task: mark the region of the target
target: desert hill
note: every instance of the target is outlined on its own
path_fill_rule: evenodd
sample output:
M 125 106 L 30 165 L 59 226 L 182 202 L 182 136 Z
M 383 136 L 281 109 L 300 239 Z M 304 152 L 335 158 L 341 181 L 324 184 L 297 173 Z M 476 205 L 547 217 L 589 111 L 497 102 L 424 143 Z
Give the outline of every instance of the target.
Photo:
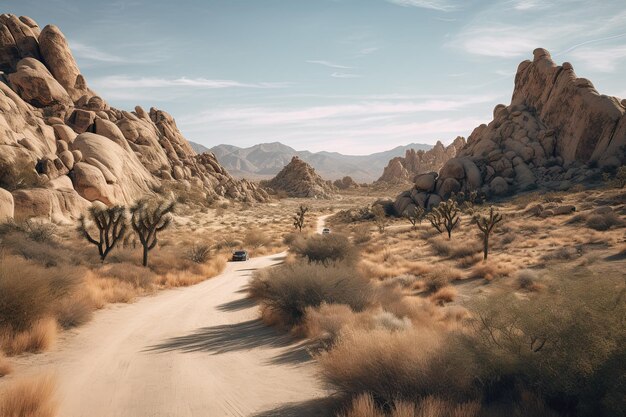
M 416 175 L 433 171 L 437 172 L 449 159 L 453 158 L 466 143 L 465 138 L 461 137 L 457 137 L 450 145 L 444 146 L 439 140 L 430 150 L 414 149 L 407 149 L 404 157 L 394 157 L 385 168 L 382 175 L 378 180 L 380 182 L 395 183 L 410 182 L 414 179 Z
M 274 176 L 296 156 L 311 165 L 320 176 L 332 180 L 336 180 L 348 176 L 359 182 L 371 182 L 376 180 L 390 159 L 404 155 L 408 149 L 423 150 L 431 149 L 430 145 L 416 143 L 397 147 L 387 151 L 366 155 L 346 155 L 335 152 L 320 152 L 298 151 L 279 142 L 264 143 L 245 148 L 241 148 L 231 145 L 219 145 L 210 149 L 216 156 L 218 161 L 230 172 L 237 177 L 268 179 Z
M 524 61 L 518 67 L 511 104 L 495 106 L 491 123 L 478 126 L 469 137 L 466 145 L 442 167 L 438 174 L 424 174 L 416 178 L 414 188 L 399 195 L 395 204 L 396 211 L 402 213 L 412 205 L 430 207 L 447 198 L 451 193 L 477 190 L 492 196 L 504 195 L 540 187 L 551 190 L 567 190 L 573 183 L 583 182 L 598 176 L 600 169 L 610 169 L 623 165 L 626 160 L 626 100 L 599 94 L 589 80 L 577 77 L 570 62 L 557 66 L 546 49 L 535 49 L 533 61 Z
M 317 174 L 314 168 L 295 155 L 288 164 L 271 180 L 262 182 L 264 186 L 276 192 L 284 192 L 288 197 L 305 198 L 319 198 L 326 199 L 331 197 L 334 193 L 335 189 L 331 182 L 325 180 Z
M 223 197 L 240 200 L 266 200 L 266 193 L 249 182 L 234 179 L 209 152 L 198 155 L 179 131 L 173 118 L 166 112 L 152 107 L 148 112 L 138 106 L 131 112 L 113 108 L 90 88 L 80 71 L 64 36 L 56 26 L 49 25 L 42 29 L 29 17 L 4 14 L 0 16 L 0 139 L 0 210 L 1 216 L 17 218 L 42 217 L 61 222 L 76 217 L 93 202 L 98 201 L 106 204 L 129 203 L 172 182 L 188 189 L 194 188 L 208 199 Z

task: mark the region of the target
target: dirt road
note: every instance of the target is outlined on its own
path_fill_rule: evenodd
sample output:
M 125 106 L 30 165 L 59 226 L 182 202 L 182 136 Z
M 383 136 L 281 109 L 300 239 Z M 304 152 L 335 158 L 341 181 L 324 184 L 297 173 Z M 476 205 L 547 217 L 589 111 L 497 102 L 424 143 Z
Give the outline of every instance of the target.
M 61 417 L 103 417 L 194 416 L 209 417 L 232 416 L 326 416 L 322 398 L 327 395 L 316 380 L 314 366 L 303 347 L 289 337 L 263 325 L 258 319 L 257 307 L 246 298 L 243 290 L 253 270 L 279 263 L 284 255 L 274 255 L 237 263 L 230 263 L 223 274 L 192 287 L 167 291 L 129 305 L 118 305 L 97 313 L 93 321 L 77 330 L 66 334 L 51 352 L 17 359 L 16 374 L 54 372 L 57 380 Z

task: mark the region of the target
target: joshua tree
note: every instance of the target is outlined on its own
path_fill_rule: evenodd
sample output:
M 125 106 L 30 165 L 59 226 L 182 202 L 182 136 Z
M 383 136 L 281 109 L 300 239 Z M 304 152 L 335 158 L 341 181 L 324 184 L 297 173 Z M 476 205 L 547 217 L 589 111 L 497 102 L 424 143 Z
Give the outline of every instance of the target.
M 428 218 L 433 227 L 440 233 L 447 231 L 448 237 L 450 240 L 452 231 L 458 224 L 460 219 L 459 214 L 460 210 L 456 201 L 449 199 L 448 201 L 442 202 L 432 210 Z
M 294 227 L 300 231 L 301 232 L 305 224 L 305 218 L 306 214 L 309 210 L 308 206 L 300 205 L 299 209 L 293 217 L 294 221 L 293 223 Z
M 406 219 L 411 223 L 412 229 L 416 229 L 418 223 L 422 224 L 421 223 L 424 218 L 425 210 L 420 206 L 415 206 L 405 210 L 403 214 Z
M 383 206 L 378 204 L 372 208 L 372 212 L 374 215 L 374 221 L 380 233 L 384 233 L 385 230 L 388 223 L 387 215 Z
M 85 237 L 88 242 L 97 246 L 101 261 L 103 262 L 108 254 L 116 245 L 118 241 L 123 240 L 126 233 L 127 225 L 127 215 L 125 206 L 116 205 L 111 207 L 102 207 L 92 206 L 89 210 L 89 216 L 98 229 L 99 233 L 97 238 L 92 237 L 87 227 L 87 223 L 84 214 L 79 219 L 78 231 Z
M 156 246 L 157 242 L 157 234 L 168 226 L 171 221 L 171 217 L 170 213 L 174 210 L 175 202 L 164 200 L 150 202 L 145 199 L 141 199 L 130 209 L 131 215 L 131 226 L 138 236 L 143 249 L 143 259 L 142 263 L 145 268 L 148 263 L 148 252 Z
M 483 239 L 483 260 L 487 260 L 488 254 L 489 238 L 491 233 L 497 224 L 502 221 L 502 215 L 496 211 L 490 206 L 489 217 L 480 214 L 475 216 L 474 219 L 482 235 Z

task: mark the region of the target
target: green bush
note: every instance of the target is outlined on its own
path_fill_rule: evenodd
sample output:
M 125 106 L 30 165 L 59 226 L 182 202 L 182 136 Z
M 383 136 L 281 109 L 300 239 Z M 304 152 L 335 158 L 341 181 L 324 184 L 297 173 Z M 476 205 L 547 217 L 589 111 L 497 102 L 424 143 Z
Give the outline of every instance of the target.
M 334 262 L 341 261 L 352 264 L 358 260 L 358 252 L 346 236 L 339 234 L 332 234 L 328 235 L 317 235 L 311 236 L 303 240 L 295 240 L 290 247 L 291 251 L 311 262 L 327 265 Z

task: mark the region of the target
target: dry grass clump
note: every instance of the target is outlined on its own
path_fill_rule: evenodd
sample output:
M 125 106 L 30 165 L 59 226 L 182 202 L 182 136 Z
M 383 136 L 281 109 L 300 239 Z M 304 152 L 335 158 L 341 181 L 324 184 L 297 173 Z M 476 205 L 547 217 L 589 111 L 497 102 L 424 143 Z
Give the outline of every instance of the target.
M 429 396 L 421 400 L 416 404 L 412 402 L 399 400 L 395 401 L 388 413 L 384 412 L 376 403 L 376 402 L 370 393 L 365 393 L 354 398 L 345 413 L 338 414 L 338 417 L 442 417 L 476 417 L 480 411 L 480 404 L 476 402 L 457 404 L 434 397 Z
M 543 286 L 537 282 L 538 278 L 536 272 L 526 269 L 517 272 L 516 277 L 517 286 L 520 290 L 529 291 L 537 291 L 542 290 Z
M 11 364 L 8 360 L 4 355 L 2 351 L 0 351 L 0 377 L 6 376 L 7 375 L 11 373 L 13 369 Z
M 502 262 L 492 260 L 479 264 L 472 269 L 468 278 L 471 279 L 483 279 L 487 281 L 492 281 L 492 280 L 510 276 L 514 271 L 513 267 Z
M 271 238 L 262 230 L 258 228 L 250 228 L 246 233 L 244 237 L 244 243 L 246 247 L 257 248 L 271 244 Z
M 187 250 L 187 258 L 193 262 L 201 264 L 206 262 L 209 260 L 211 251 L 211 246 L 207 244 L 194 244 Z
M 14 382 L 3 390 L 0 400 L 0 415 L 4 417 L 56 417 L 57 405 L 55 398 L 55 384 L 54 379 L 50 376 L 43 377 L 34 377 L 21 379 Z
M 55 343 L 58 331 L 58 327 L 55 319 L 51 318 L 44 318 L 32 323 L 26 330 L 16 331 L 9 328 L 4 328 L 0 334 L 0 348 L 9 355 L 17 355 L 26 352 L 36 353 L 44 351 L 51 347 Z
M 436 255 L 449 257 L 455 259 L 471 256 L 482 251 L 482 244 L 479 242 L 474 240 L 470 241 L 462 240 L 453 240 L 447 239 L 443 236 L 437 236 L 428 240 L 428 241 Z
M 341 393 L 354 397 L 364 393 L 370 393 L 377 404 L 391 404 L 397 400 L 412 400 L 432 395 L 444 395 L 449 398 L 466 398 L 473 390 L 471 367 L 463 366 L 457 361 L 458 357 L 450 353 L 452 344 L 443 333 L 427 328 L 412 328 L 402 331 L 393 331 L 378 329 L 371 331 L 345 331 L 341 336 L 332 350 L 321 354 L 318 358 L 323 379 Z
M 604 213 L 591 214 L 586 220 L 585 225 L 590 228 L 599 231 L 605 231 L 610 229 L 613 227 L 623 226 L 624 222 L 617 214 L 612 211 L 609 211 Z
M 451 303 L 457 298 L 458 292 L 456 288 L 450 285 L 448 285 L 439 289 L 428 298 L 434 303 L 441 306 L 445 305 L 447 303 Z
M 332 262 L 342 261 L 348 263 L 355 263 L 358 259 L 359 255 L 356 249 L 350 242 L 346 236 L 337 233 L 329 235 L 313 235 L 301 240 L 297 240 L 292 243 L 290 250 L 311 262 L 317 262 L 326 265 Z
M 355 244 L 362 244 L 366 243 L 370 241 L 372 237 L 369 224 L 363 224 L 354 228 L 352 237 Z
M 280 266 L 259 271 L 254 276 L 249 285 L 249 292 L 250 296 L 260 301 L 266 319 L 281 324 L 291 326 L 299 323 L 303 318 L 307 307 L 317 307 L 323 303 L 348 305 L 355 311 L 362 311 L 372 302 L 373 290 L 370 283 L 349 265 L 343 264 L 334 264 L 326 266 L 319 264 L 298 262 L 294 264 Z
M 450 282 L 462 279 L 462 274 L 460 270 L 443 265 L 437 265 L 425 275 L 423 279 L 424 285 L 427 292 L 432 293 L 436 292 L 450 284 Z

